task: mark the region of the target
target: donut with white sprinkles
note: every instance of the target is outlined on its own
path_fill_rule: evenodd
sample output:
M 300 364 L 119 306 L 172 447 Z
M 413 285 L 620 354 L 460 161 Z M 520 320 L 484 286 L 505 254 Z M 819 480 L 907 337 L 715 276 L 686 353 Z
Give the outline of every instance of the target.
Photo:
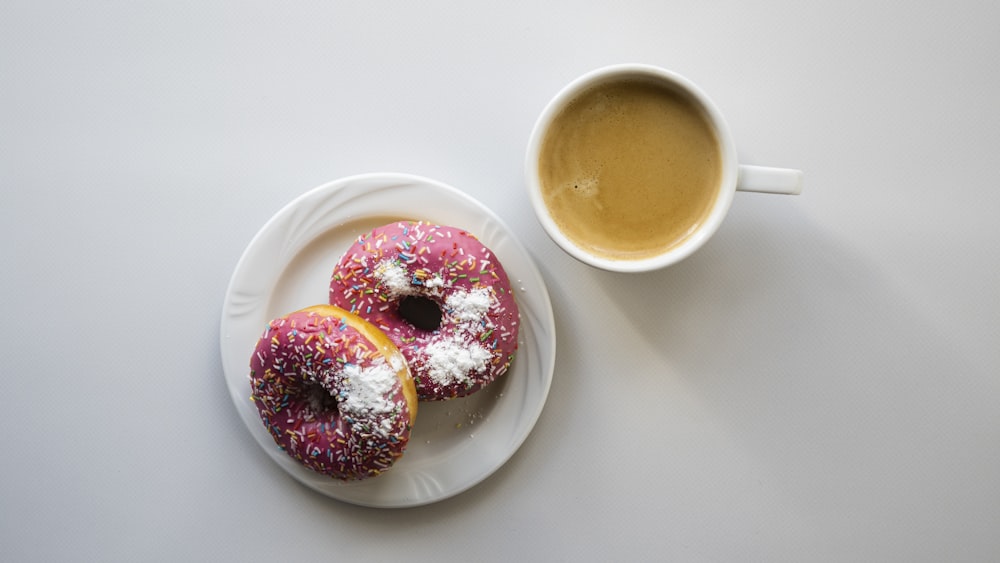
M 489 384 L 508 371 L 518 347 L 519 313 L 508 277 L 496 256 L 472 234 L 462 229 L 423 222 L 401 221 L 379 227 L 359 237 L 343 256 L 333 271 L 330 286 L 330 303 L 355 313 L 384 331 L 397 346 L 409 365 L 415 381 L 419 400 L 440 400 L 469 395 Z
M 335 306 L 319 305 L 301 310 L 271 321 L 256 346 L 250 362 L 251 398 L 265 427 L 278 445 L 290 456 L 311 470 L 340 480 L 355 480 L 374 476 L 391 467 L 406 449 L 417 410 L 415 387 L 406 362 L 395 345 L 379 330 L 359 317 Z

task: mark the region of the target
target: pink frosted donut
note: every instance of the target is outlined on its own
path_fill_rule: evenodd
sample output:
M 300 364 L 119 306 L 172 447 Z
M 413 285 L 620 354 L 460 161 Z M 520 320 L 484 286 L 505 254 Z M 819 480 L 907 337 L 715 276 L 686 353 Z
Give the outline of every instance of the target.
M 517 350 L 519 314 L 507 275 L 495 255 L 471 234 L 460 229 L 421 222 L 403 221 L 382 226 L 358 238 L 341 259 L 333 271 L 330 288 L 330 302 L 359 315 L 383 330 L 398 347 L 409 364 L 420 400 L 439 400 L 468 395 L 488 384 L 507 371 Z
M 356 316 L 331 305 L 321 305 L 300 310 L 270 322 L 257 344 L 250 363 L 251 397 L 265 426 L 277 444 L 289 455 L 314 471 L 342 480 L 359 479 L 376 475 L 388 468 L 402 455 L 407 444 L 417 408 L 415 389 L 405 361 L 393 343 L 378 329 Z

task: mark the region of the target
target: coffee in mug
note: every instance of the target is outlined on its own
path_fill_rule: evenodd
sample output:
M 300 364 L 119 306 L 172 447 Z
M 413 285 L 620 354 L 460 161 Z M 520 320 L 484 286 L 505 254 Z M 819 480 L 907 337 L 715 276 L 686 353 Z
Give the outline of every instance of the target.
M 736 190 L 791 194 L 801 192 L 802 174 L 799 170 L 742 165 L 737 162 L 735 145 L 720 111 L 696 85 L 672 71 L 648 65 L 628 64 L 597 69 L 570 83 L 553 98 L 540 115 L 531 134 L 526 155 L 526 172 L 529 195 L 538 219 L 549 236 L 573 257 L 593 266 L 613 271 L 636 272 L 660 268 L 677 262 L 694 252 L 717 230 L 728 211 Z
M 721 150 L 710 120 L 691 97 L 656 80 L 633 77 L 598 84 L 575 95 L 552 120 L 543 139 L 538 159 L 538 172 L 543 199 L 552 218 L 565 235 L 587 252 L 612 260 L 631 260 L 656 256 L 680 244 L 705 221 L 719 192 L 722 173 Z

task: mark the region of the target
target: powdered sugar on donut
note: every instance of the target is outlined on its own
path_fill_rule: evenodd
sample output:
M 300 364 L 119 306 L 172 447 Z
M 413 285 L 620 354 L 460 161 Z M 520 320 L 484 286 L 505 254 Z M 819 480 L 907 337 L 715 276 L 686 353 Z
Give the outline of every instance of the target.
M 412 294 L 414 293 L 411 283 L 411 279 L 405 267 L 401 264 L 395 263 L 390 260 L 384 260 L 375 267 L 375 276 L 380 282 L 385 289 L 388 295 L 394 298 Z
M 435 383 L 441 386 L 446 386 L 468 382 L 471 373 L 481 374 L 487 367 L 492 354 L 482 345 L 467 343 L 467 335 L 455 335 L 437 339 L 430 343 L 422 352 L 426 359 L 427 376 Z
M 486 314 L 495 303 L 490 291 L 485 288 L 478 288 L 470 291 L 456 291 L 446 298 L 446 314 L 456 320 L 455 330 L 450 333 L 431 338 L 429 343 L 420 353 L 426 360 L 427 375 L 437 384 L 443 386 L 465 383 L 470 379 L 470 374 L 482 374 L 488 367 L 492 354 L 490 350 L 476 341 L 475 335 L 480 326 L 491 324 Z
M 485 319 L 485 315 L 494 304 L 490 291 L 485 288 L 477 288 L 470 291 L 457 291 L 449 295 L 445 301 L 449 314 L 453 315 L 459 322 L 481 322 Z
M 444 281 L 440 276 L 433 276 L 423 281 L 423 285 L 427 288 L 433 290 L 437 290 L 445 286 Z
M 356 419 L 368 422 L 378 422 L 399 407 L 387 398 L 392 396 L 393 389 L 397 382 L 396 372 L 385 361 L 374 365 L 365 367 L 354 364 L 345 366 L 341 374 L 343 391 L 341 400 L 338 405 L 341 412 L 352 415 Z M 376 427 L 383 437 L 387 436 L 387 429 L 380 425 Z

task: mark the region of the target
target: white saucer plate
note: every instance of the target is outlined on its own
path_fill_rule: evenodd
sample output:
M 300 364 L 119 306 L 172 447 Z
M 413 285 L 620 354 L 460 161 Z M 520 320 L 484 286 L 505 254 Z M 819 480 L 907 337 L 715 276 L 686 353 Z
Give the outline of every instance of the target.
M 345 502 L 372 507 L 411 507 L 436 502 L 460 493 L 483 481 L 508 461 L 528 436 L 543 409 L 551 383 L 555 358 L 555 331 L 551 303 L 542 277 L 528 253 L 499 217 L 468 195 L 443 183 L 413 175 L 382 173 L 347 177 L 315 188 L 292 201 L 268 221 L 249 244 L 238 263 L 226 292 L 221 321 L 221 351 L 224 376 L 238 412 L 261 448 L 290 475 L 316 491 Z M 268 321 L 307 306 L 328 302 L 328 283 L 335 263 L 357 237 L 380 225 L 404 219 L 427 221 L 462 228 L 476 235 L 500 259 L 513 285 L 521 316 L 518 353 L 509 371 L 494 383 L 469 397 L 438 402 L 422 402 L 406 454 L 389 470 L 377 477 L 355 482 L 340 482 L 310 471 L 281 451 L 266 431 L 249 397 L 249 358 Z

